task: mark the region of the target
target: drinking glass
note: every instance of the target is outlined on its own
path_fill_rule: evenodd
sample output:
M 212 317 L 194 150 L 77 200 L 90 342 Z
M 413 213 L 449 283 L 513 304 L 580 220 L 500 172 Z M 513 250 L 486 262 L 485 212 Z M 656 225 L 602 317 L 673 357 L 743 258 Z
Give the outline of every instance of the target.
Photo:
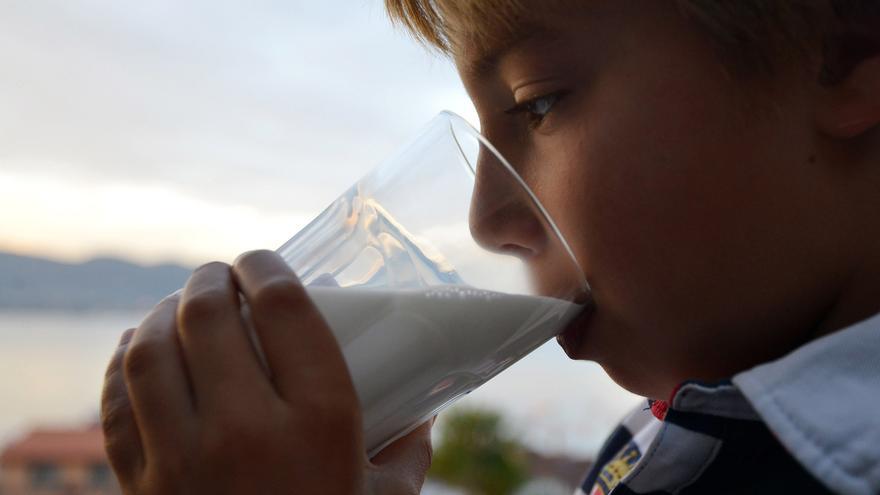
M 278 251 L 299 277 L 340 344 L 361 403 L 366 446 L 370 456 L 482 384 L 560 332 L 589 302 L 589 288 L 575 256 L 544 208 L 512 166 L 483 136 L 459 116 L 445 110 L 433 119 L 416 138 L 353 185 Z

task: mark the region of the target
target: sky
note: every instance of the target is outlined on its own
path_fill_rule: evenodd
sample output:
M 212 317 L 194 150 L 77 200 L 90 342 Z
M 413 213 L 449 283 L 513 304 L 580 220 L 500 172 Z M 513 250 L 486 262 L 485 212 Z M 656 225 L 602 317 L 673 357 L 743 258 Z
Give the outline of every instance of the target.
M 427 51 L 386 19 L 381 0 L 239 2 L 198 0 L 187 1 L 9 0 L 0 3 L 0 57 L 4 75 L 0 80 L 0 250 L 77 261 L 111 254 L 147 264 L 172 261 L 193 266 L 214 259 L 229 261 L 247 249 L 278 247 L 356 180 L 409 139 L 440 110 L 451 109 L 475 123 L 475 113 L 450 61 Z

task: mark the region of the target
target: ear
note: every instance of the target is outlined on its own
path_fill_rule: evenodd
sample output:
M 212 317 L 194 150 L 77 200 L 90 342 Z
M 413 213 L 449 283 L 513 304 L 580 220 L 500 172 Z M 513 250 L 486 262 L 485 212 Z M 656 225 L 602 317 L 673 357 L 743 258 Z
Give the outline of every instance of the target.
M 841 81 L 832 86 L 822 87 L 823 95 L 816 114 L 816 124 L 823 133 L 836 138 L 844 139 L 855 138 L 880 125 L 880 54 L 865 59 L 860 63 Z

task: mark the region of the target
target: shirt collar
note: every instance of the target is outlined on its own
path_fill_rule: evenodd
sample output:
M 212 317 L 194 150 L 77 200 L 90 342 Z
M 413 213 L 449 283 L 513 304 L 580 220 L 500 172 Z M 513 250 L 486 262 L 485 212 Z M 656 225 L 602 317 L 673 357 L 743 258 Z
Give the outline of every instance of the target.
M 865 494 L 880 494 L 880 313 L 869 319 L 811 342 L 780 359 L 738 374 L 732 380 L 768 427 L 799 462 L 818 479 L 842 493 Z

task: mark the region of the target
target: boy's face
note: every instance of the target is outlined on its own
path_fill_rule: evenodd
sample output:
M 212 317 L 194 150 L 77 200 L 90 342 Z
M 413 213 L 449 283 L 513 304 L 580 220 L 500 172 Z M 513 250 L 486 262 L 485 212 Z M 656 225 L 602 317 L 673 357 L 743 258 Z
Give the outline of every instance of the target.
M 464 45 L 455 56 L 463 81 L 479 113 L 483 133 L 507 157 L 537 195 L 570 244 L 593 289 L 596 311 L 565 336 L 570 357 L 598 361 L 619 384 L 637 393 L 663 399 L 684 379 L 717 380 L 783 353 L 800 343 L 839 284 L 840 261 L 827 256 L 845 226 L 837 222 L 828 166 L 815 158 L 817 139 L 811 116 L 809 80 L 780 74 L 771 81 L 740 81 L 729 75 L 708 38 L 679 15 L 672 2 L 587 2 L 580 12 L 549 13 L 489 63 L 475 64 L 484 54 Z M 538 250 L 514 221 L 503 229 L 472 226 L 476 235 L 497 246 L 513 245 Z M 478 193 L 493 185 L 478 178 Z M 530 100 L 518 113 L 505 111 Z

